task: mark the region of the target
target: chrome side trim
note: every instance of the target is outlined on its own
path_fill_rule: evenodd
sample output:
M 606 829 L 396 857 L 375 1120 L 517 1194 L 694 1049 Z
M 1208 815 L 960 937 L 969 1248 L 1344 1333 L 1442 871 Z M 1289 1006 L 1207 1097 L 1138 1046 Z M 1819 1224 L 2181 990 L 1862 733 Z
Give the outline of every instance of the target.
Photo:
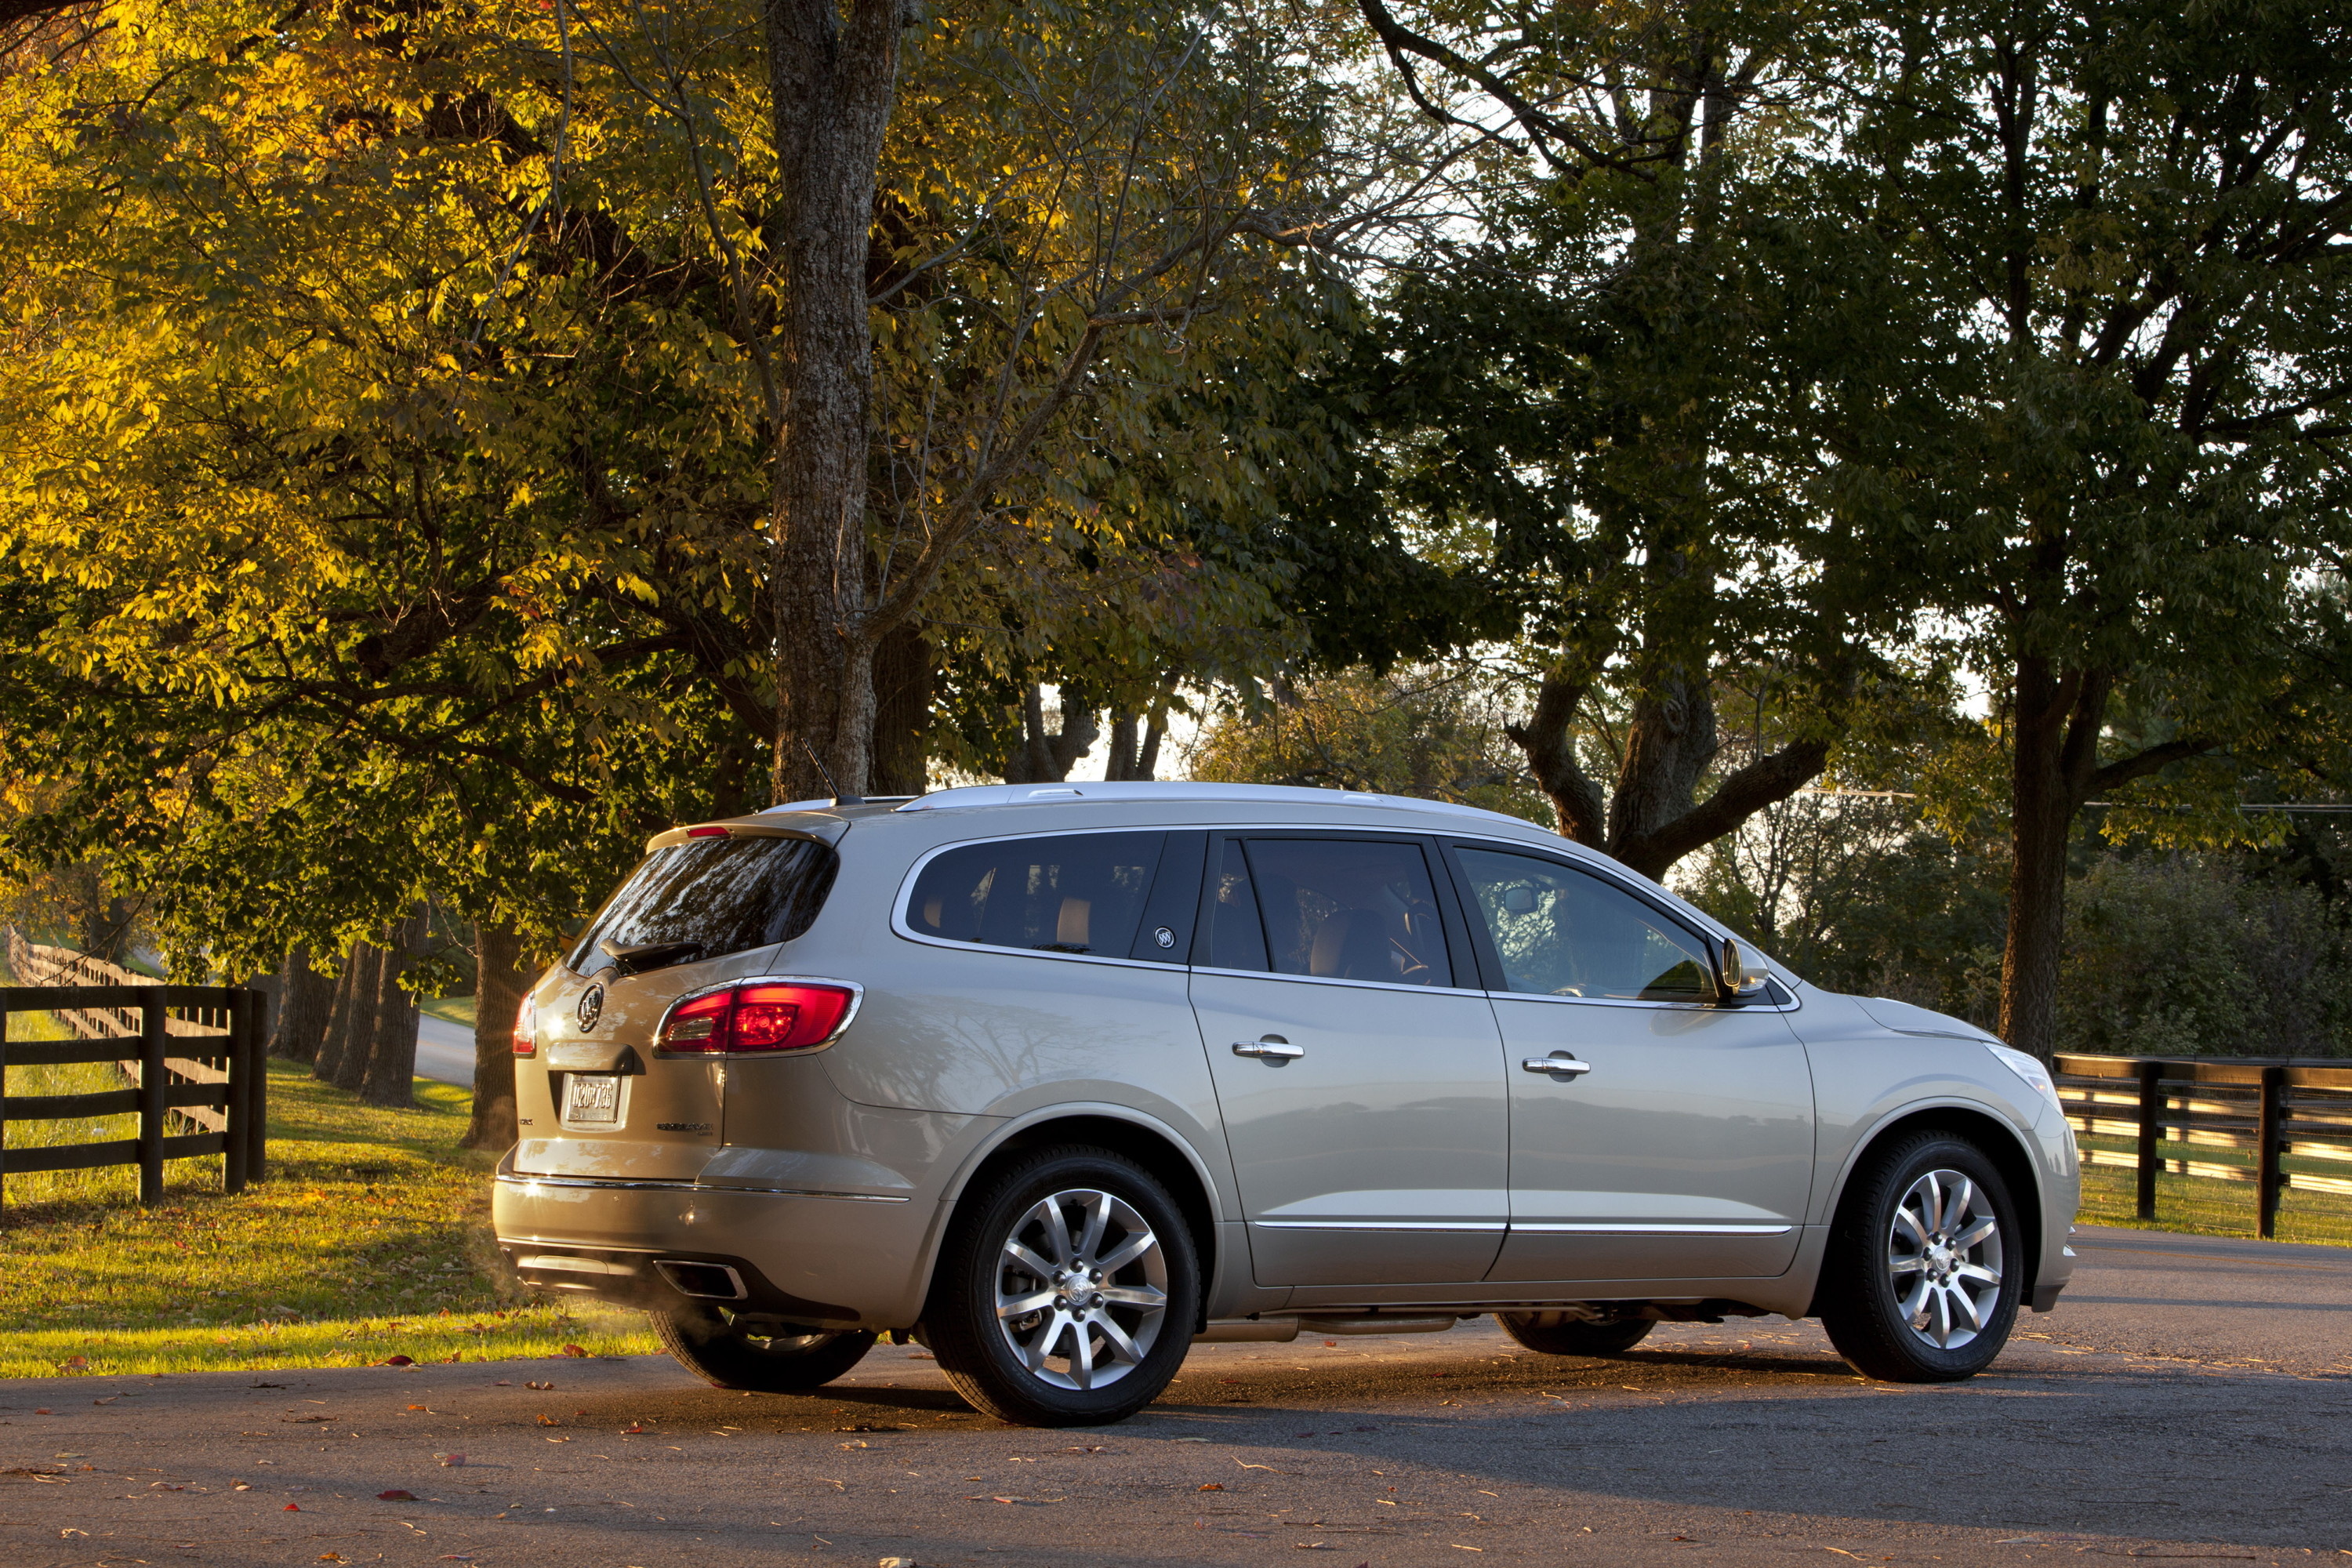
M 1587 1223 L 1512 1221 L 1509 1227 L 1514 1234 L 1541 1234 L 1744 1236 L 1763 1237 L 1790 1234 L 1792 1225 L 1644 1222 Z
M 1467 1233 L 1492 1234 L 1506 1231 L 1507 1222 L 1391 1222 L 1345 1220 L 1255 1220 L 1251 1223 L 1261 1228 L 1280 1230 Z
M 911 1201 L 908 1196 L 866 1194 L 843 1191 L 763 1186 L 720 1185 L 679 1179 L 609 1179 L 500 1172 L 494 1180 L 501 1184 L 610 1190 L 656 1190 L 695 1194 L 748 1193 L 857 1202 L 903 1204 Z

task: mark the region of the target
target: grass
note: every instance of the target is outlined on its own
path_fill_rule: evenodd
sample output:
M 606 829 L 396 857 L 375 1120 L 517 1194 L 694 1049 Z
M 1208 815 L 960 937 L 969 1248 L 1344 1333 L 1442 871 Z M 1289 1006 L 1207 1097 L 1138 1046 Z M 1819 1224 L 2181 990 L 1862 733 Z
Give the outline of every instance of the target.
M 2253 1237 L 2257 1235 L 2256 1191 L 2253 1184 L 2162 1173 L 2157 1178 L 2157 1219 L 2144 1222 L 2136 1216 L 2137 1173 L 2130 1168 L 2086 1165 L 2082 1169 L 2083 1197 L 2078 1222 L 2197 1234 Z M 2273 1238 L 2278 1241 L 2352 1247 L 2352 1195 L 2289 1190 L 2282 1194 Z M 2191 1156 L 2203 1163 L 2252 1164 L 2252 1152 L 2197 1147 Z M 2129 1151 L 2135 1146 L 2130 1139 L 2082 1135 L 2082 1147 Z M 2346 1167 L 2308 1163 L 2311 1169 L 2329 1174 L 2347 1174 Z M 2302 1168 L 2303 1163 L 2288 1160 L 2288 1169 Z
M 476 1024 L 476 999 L 472 995 L 424 999 L 420 1005 L 425 1013 L 469 1029 Z
M 378 1109 L 312 1079 L 301 1065 L 270 1062 L 269 1178 L 234 1198 L 220 1194 L 218 1157 L 173 1162 L 160 1205 L 136 1207 L 134 1170 L 36 1173 L 5 1179 L 0 1237 L 0 1376 L 369 1364 L 403 1353 L 419 1362 L 554 1355 L 573 1345 L 593 1354 L 644 1353 L 656 1348 L 638 1316 L 538 1300 L 503 1282 L 488 1223 L 489 1155 L 459 1149 L 471 1098 L 459 1089 L 417 1080 L 415 1110 Z M 8 1093 L 68 1092 L 60 1075 L 110 1073 L 106 1067 L 9 1070 Z M 63 1122 L 61 1142 L 99 1135 Z M 10 1128 L 11 1139 L 47 1131 L 37 1123 Z M 15 1016 L 11 1034 L 28 1038 L 27 1015 Z

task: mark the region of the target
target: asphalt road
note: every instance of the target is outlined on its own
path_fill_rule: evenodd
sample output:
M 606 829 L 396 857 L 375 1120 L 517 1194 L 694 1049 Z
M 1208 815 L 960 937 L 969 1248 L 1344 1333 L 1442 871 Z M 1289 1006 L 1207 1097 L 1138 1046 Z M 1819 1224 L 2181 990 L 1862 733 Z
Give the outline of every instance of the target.
M 1854 1378 L 1811 1325 L 1773 1320 L 1667 1328 L 1619 1361 L 1557 1361 L 1520 1352 L 1485 1321 L 1442 1335 L 1202 1347 L 1159 1405 L 1119 1427 L 1059 1433 L 1007 1428 L 970 1413 L 912 1348 L 879 1347 L 852 1375 L 815 1396 L 750 1396 L 703 1389 L 662 1360 L 572 1361 L 0 1384 L 0 1561 L 9 1564 L 394 1563 L 686 1568 L 740 1563 L 1108 1564 L 1235 1563 L 1461 1564 L 1468 1560 L 1582 1563 L 2029 1563 L 2116 1555 L 2297 1563 L 2352 1557 L 2352 1253 L 2121 1231 L 2085 1231 L 2078 1283 L 2058 1312 L 2031 1319 L 1991 1372 L 1965 1385 L 1895 1388 Z
M 470 1089 L 475 1079 L 475 1043 L 472 1028 L 428 1014 L 421 1015 L 415 1075 L 437 1082 L 452 1084 Z

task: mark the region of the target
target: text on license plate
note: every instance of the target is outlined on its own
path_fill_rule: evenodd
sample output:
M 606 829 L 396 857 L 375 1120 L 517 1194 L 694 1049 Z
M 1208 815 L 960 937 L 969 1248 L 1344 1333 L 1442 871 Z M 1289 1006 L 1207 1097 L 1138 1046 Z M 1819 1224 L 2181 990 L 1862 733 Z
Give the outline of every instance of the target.
M 566 1121 L 579 1122 L 613 1122 L 616 1121 L 619 1079 L 617 1075 L 573 1073 L 568 1076 L 563 1116 Z

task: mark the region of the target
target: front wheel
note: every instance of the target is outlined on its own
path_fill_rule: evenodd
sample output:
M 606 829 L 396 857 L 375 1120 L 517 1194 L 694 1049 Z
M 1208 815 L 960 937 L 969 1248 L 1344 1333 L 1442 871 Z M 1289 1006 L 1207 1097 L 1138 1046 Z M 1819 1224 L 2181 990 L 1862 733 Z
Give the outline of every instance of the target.
M 1823 1326 L 1841 1354 L 1863 1374 L 1894 1383 L 1959 1382 L 1984 1369 L 2001 1350 L 2013 1325 L 2023 1269 L 2023 1239 L 2006 1183 L 1998 1170 L 1975 1144 L 1946 1133 L 1922 1133 L 1883 1152 L 1857 1174 L 1832 1236 L 1819 1293 Z
M 966 1194 L 943 1249 L 924 1321 L 925 1338 L 950 1382 L 972 1405 L 1012 1424 L 1043 1426 L 1102 1425 L 1122 1420 L 1158 1396 L 1182 1364 L 1199 1311 L 1198 1269 L 1189 1228 L 1167 1189 L 1145 1169 L 1108 1151 L 1069 1146 L 1030 1153 Z
M 846 1373 L 866 1355 L 877 1337 L 870 1331 L 823 1332 L 774 1335 L 755 1334 L 714 1307 L 694 1304 L 652 1310 L 649 1315 L 656 1338 L 680 1363 L 715 1387 L 770 1393 L 802 1392 L 817 1388 Z
M 1531 1351 L 1549 1355 L 1601 1357 L 1622 1354 L 1645 1337 L 1654 1325 L 1650 1320 L 1635 1318 L 1573 1321 L 1555 1312 L 1498 1313 L 1499 1324 L 1514 1341 Z

